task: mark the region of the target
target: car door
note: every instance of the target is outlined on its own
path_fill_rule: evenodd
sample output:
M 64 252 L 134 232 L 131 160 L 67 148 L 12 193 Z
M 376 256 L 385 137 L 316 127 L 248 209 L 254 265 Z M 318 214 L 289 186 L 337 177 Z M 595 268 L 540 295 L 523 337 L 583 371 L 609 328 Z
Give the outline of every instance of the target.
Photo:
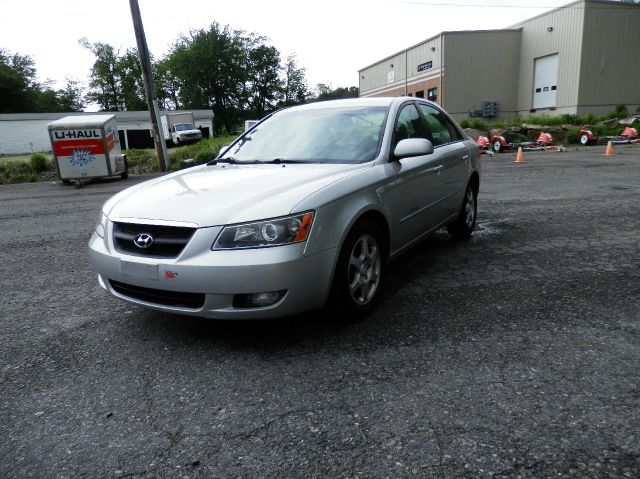
M 392 251 L 396 251 L 422 235 L 429 229 L 436 225 L 441 218 L 437 205 L 440 196 L 439 183 L 439 154 L 434 153 L 427 155 L 397 159 L 392 154 L 398 142 L 407 138 L 422 138 L 429 139 L 424 120 L 420 115 L 415 104 L 411 102 L 402 106 L 395 120 L 394 130 L 390 153 L 390 161 L 385 167 L 387 171 L 387 182 L 381 190 L 383 201 L 392 221 L 393 235 Z
M 469 170 L 470 158 L 469 152 L 460 133 L 442 111 L 426 103 L 419 103 L 418 107 L 426 123 L 434 149 L 438 154 L 440 170 L 440 195 L 438 210 L 443 220 L 458 212 L 464 192 L 465 184 Z

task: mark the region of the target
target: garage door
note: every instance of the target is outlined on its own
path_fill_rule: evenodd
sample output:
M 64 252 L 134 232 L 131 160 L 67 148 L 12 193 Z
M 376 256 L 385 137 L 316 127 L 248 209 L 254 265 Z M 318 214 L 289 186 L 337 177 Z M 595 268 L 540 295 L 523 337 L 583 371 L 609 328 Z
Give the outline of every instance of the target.
M 557 76 L 558 62 L 558 54 L 554 54 L 540 58 L 534 59 L 534 81 L 533 104 L 534 109 L 556 107 Z

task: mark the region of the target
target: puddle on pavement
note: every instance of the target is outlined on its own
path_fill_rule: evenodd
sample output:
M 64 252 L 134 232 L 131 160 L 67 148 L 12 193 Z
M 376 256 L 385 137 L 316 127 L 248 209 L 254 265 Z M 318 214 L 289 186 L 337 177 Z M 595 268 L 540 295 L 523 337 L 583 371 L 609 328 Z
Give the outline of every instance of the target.
M 496 235 L 506 230 L 516 228 L 516 226 L 508 220 L 498 219 L 491 219 L 493 220 L 481 221 L 477 221 L 473 236 L 476 237 L 480 237 Z

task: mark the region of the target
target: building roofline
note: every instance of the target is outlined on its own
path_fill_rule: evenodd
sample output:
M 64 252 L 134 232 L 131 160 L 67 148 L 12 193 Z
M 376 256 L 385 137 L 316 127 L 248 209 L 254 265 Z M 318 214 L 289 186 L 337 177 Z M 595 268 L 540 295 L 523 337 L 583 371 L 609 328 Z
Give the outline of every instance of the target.
M 570 3 L 563 5 L 526 19 L 502 29 L 472 30 L 450 31 L 444 31 L 390 55 L 358 70 L 359 75 L 363 71 L 386 61 L 396 56 L 446 34 L 459 33 L 482 33 L 493 32 L 516 31 L 521 30 L 521 25 L 530 21 L 556 12 L 565 9 L 570 8 L 579 4 L 605 4 L 620 7 L 631 7 L 640 8 L 640 3 L 629 3 L 612 0 L 577 0 Z
M 413 49 L 439 37 L 441 37 L 447 34 L 460 33 L 489 33 L 494 32 L 517 31 L 521 31 L 521 28 L 506 28 L 504 29 L 496 29 L 474 30 L 447 31 L 443 31 L 435 35 L 390 55 L 369 65 L 358 70 L 358 74 L 359 73 L 370 68 L 386 61 L 400 54 L 404 53 L 409 50 Z
M 117 120 L 129 120 L 133 119 L 150 120 L 149 112 L 144 109 L 139 111 L 96 112 L 69 112 L 47 113 L 8 113 L 0 114 L 0 121 L 16 121 L 39 120 L 56 120 L 68 116 L 84 116 L 102 114 L 115 115 Z M 184 113 L 189 112 L 193 113 L 194 117 L 199 119 L 208 118 L 214 118 L 213 110 L 193 109 L 191 110 L 161 110 L 159 114 L 172 113 Z
M 528 22 L 565 9 L 571 8 L 582 3 L 584 5 L 583 9 L 586 9 L 586 4 L 602 4 L 616 7 L 629 8 L 629 7 L 640 8 L 640 3 L 630 3 L 613 0 L 577 0 L 572 2 L 555 8 L 543 13 L 534 16 L 512 25 L 506 28 L 514 28 Z

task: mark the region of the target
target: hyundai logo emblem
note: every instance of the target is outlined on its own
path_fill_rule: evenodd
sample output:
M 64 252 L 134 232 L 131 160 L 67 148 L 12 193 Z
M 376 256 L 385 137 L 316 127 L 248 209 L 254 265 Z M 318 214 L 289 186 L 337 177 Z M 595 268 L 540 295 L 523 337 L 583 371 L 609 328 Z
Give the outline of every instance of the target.
M 143 249 L 147 249 L 148 248 L 153 244 L 154 240 L 152 236 L 150 234 L 146 233 L 141 233 L 137 235 L 133 241 L 136 247 Z

